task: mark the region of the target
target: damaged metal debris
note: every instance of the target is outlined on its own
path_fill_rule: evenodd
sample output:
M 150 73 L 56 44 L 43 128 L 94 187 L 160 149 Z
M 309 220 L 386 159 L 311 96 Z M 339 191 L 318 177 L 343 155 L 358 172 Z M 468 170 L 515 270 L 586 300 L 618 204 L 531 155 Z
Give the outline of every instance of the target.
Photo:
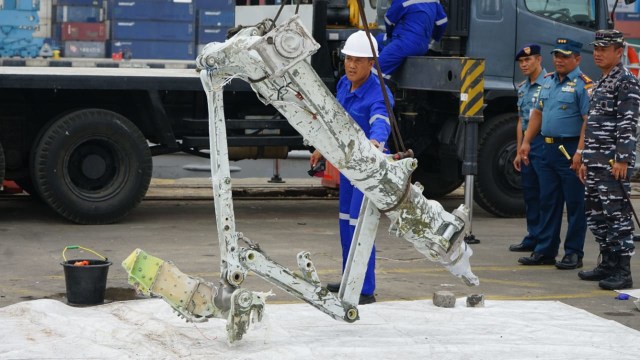
M 214 317 L 227 319 L 228 341 L 233 342 L 242 339 L 252 321 L 259 321 L 265 309 L 265 300 L 270 295 L 240 288 L 249 271 L 254 273 L 337 320 L 353 322 L 360 318 L 357 306 L 367 262 L 375 238 L 381 211 L 392 220 L 392 233 L 412 243 L 417 250 L 430 260 L 439 263 L 470 287 L 480 283 L 471 270 L 469 259 L 473 251 L 463 240 L 468 221 L 468 210 L 463 204 L 452 213 L 446 212 L 439 203 L 425 198 L 420 184 L 409 184 L 411 173 L 417 168 L 417 160 L 411 158 L 395 159 L 374 147 L 337 101 L 305 59 L 320 47 L 295 16 L 267 33 L 270 23 L 243 29 L 225 43 L 208 43 L 196 61 L 208 101 L 212 180 L 221 264 L 221 278 L 218 285 L 183 273 L 172 264 L 136 249 L 122 264 L 129 274 L 129 282 L 141 292 L 160 296 L 189 321 L 202 321 Z M 262 249 L 236 231 L 232 197 L 222 89 L 234 77 L 248 82 L 262 102 L 274 106 L 305 139 L 308 143 L 317 149 L 364 193 L 366 198 L 361 210 L 353 243 L 339 293 L 333 295 L 321 283 L 309 253 L 303 251 L 297 255 L 299 271 L 294 272 L 271 260 Z

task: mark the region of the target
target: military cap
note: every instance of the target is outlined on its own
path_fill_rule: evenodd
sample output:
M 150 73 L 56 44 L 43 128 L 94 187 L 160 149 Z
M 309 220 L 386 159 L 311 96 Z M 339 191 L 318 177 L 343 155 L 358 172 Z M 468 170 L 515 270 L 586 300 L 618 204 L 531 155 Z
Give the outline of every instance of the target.
M 583 44 L 577 41 L 566 38 L 557 38 L 555 48 L 550 52 L 552 53 L 559 52 L 565 55 L 569 55 L 574 54 L 579 55 L 581 51 Z
M 598 30 L 595 34 L 595 41 L 590 44 L 597 46 L 602 46 L 604 47 L 616 44 L 624 44 L 624 40 L 622 32 L 615 30 Z
M 541 49 L 540 45 L 532 43 L 531 44 L 527 44 L 520 49 L 516 55 L 515 58 L 516 62 L 519 58 L 534 55 L 539 55 Z

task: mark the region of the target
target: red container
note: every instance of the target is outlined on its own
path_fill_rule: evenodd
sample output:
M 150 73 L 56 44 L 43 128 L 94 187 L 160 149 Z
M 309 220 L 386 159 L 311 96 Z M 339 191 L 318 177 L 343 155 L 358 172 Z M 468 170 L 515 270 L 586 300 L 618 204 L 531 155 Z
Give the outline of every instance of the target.
M 105 23 L 92 23 L 70 22 L 61 23 L 61 39 L 64 41 L 74 40 L 81 41 L 104 41 L 108 39 L 108 34 Z

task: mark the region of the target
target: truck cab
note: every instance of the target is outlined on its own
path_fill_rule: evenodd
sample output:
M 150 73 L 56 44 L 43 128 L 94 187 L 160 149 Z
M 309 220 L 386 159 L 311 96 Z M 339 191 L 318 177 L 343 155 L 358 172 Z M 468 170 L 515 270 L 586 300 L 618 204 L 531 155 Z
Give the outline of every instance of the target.
M 193 62 L 152 61 L 139 59 L 121 62 L 98 58 L 94 61 L 35 59 L 0 59 L 0 176 L 15 182 L 71 221 L 84 224 L 105 224 L 121 220 L 143 199 L 151 178 L 152 156 L 181 151 L 208 157 L 208 119 L 206 98 Z M 520 216 L 524 211 L 519 175 L 512 167 L 516 149 L 516 86 L 523 80 L 514 61 L 515 51 L 525 43 L 535 42 L 542 45 L 545 69 L 552 71 L 550 51 L 557 37 L 563 36 L 588 44 L 598 29 L 611 27 L 609 12 L 613 6 L 605 0 L 441 0 L 449 19 L 446 36 L 425 55 L 407 58 L 403 66 L 392 76 L 396 119 L 406 147 L 412 149 L 420 163 L 412 178 L 423 184 L 425 197 L 434 198 L 445 195 L 459 187 L 465 179 L 463 160 L 465 152 L 477 154 L 477 170 L 473 170 L 476 203 L 496 216 Z M 224 99 L 228 146 L 230 159 L 285 158 L 290 150 L 306 149 L 304 140 L 273 107 L 264 105 L 255 95 L 248 84 L 238 80 L 225 85 Z M 349 35 L 363 27 L 364 21 L 358 18 L 357 4 L 361 2 L 372 31 L 382 31 L 382 18 L 391 0 L 304 0 L 297 6 L 288 1 L 278 19 L 278 24 L 297 12 L 321 47 L 309 61 L 331 91 L 341 74 L 340 47 Z M 460 81 L 460 59 L 483 59 L 485 64 L 483 121 L 479 125 L 477 146 L 469 137 L 460 118 L 460 88 L 452 85 Z M 265 18 L 277 18 L 281 5 L 241 6 L 225 1 L 234 12 L 236 25 L 252 26 Z M 599 73 L 591 58 L 592 46 L 584 45 L 581 68 L 590 77 L 597 78 Z
M 558 37 L 567 37 L 584 43 L 580 67 L 589 77 L 597 79 L 600 74 L 591 57 L 594 48 L 590 44 L 597 29 L 611 28 L 607 0 L 491 0 L 479 1 L 461 0 L 457 1 L 441 1 L 449 20 L 445 37 L 424 56 L 408 58 L 401 69 L 394 74 L 397 84 L 395 109 L 407 144 L 413 149 L 421 163 L 413 178 L 425 184 L 425 195 L 437 198 L 457 188 L 463 181 L 460 164 L 464 146 L 462 130 L 458 117 L 459 94 L 446 87 L 446 83 L 457 77 L 454 59 L 458 57 L 484 59 L 484 121 L 479 125 L 478 162 L 474 198 L 477 204 L 494 215 L 507 217 L 523 215 L 524 204 L 521 194 L 520 177 L 512 165 L 516 152 L 517 99 L 516 88 L 523 78 L 514 59 L 516 51 L 526 43 L 537 43 L 542 46 L 543 66 L 547 71 L 553 71 L 551 52 Z M 379 24 L 390 1 L 379 0 L 377 6 Z

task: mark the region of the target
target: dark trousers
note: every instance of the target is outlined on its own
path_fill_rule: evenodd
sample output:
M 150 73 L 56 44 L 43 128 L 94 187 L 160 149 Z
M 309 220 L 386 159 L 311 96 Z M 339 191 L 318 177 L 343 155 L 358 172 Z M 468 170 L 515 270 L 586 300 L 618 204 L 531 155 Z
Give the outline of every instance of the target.
M 540 185 L 541 229 L 539 236 L 539 241 L 534 251 L 549 257 L 555 257 L 558 253 L 564 206 L 566 202 L 568 225 L 564 243 L 565 255 L 574 253 L 583 258 L 583 250 L 586 231 L 586 219 L 584 211 L 584 186 L 575 172 L 570 167 L 571 162 L 558 150 L 559 143 L 548 144 L 543 142 L 542 151 L 542 158 L 539 175 Z M 577 148 L 578 141 L 571 141 L 562 143 L 569 154 L 573 155 Z
M 531 143 L 529 155 L 529 165 L 521 164 L 521 182 L 525 204 L 527 228 L 527 235 L 522 239 L 522 244 L 528 247 L 534 247 L 538 240 L 541 225 L 540 212 L 540 190 L 539 175 L 542 158 L 542 153 L 543 139 L 541 135 L 537 135 Z
M 624 255 L 631 255 L 634 251 L 633 235 L 634 227 L 631 209 L 619 181 L 614 178 L 609 167 L 588 166 L 585 191 L 585 207 L 588 227 L 592 232 L 600 246 L 600 251 L 608 251 Z M 630 184 L 628 179 L 622 181 L 626 192 L 630 192 Z

